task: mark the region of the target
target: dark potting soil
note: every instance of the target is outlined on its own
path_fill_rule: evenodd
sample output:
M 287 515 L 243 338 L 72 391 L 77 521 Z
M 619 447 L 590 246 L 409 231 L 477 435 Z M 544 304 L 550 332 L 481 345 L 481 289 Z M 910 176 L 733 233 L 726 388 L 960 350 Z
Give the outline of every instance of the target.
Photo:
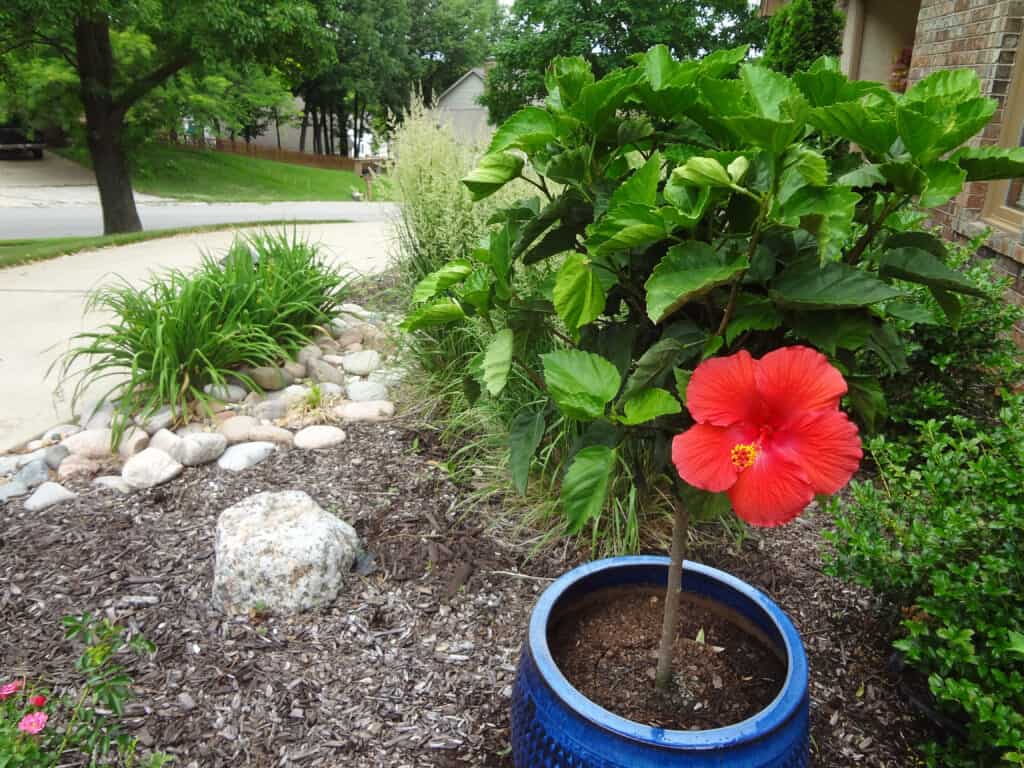
M 569 682 L 591 701 L 616 714 L 638 723 L 675 730 L 706 730 L 740 722 L 766 707 L 778 694 L 786 675 L 786 665 L 769 646 L 736 624 L 727 613 L 684 594 L 674 651 L 674 685 L 667 694 L 655 690 L 654 681 L 664 604 L 664 590 L 646 587 L 603 589 L 555 619 L 549 632 L 549 641 L 555 661 Z

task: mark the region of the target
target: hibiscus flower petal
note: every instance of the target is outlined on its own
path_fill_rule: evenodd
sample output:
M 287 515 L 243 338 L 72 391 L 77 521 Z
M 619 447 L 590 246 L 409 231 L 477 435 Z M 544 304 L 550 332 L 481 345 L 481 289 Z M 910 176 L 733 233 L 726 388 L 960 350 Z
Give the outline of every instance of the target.
M 815 493 L 820 494 L 833 494 L 845 486 L 859 467 L 863 454 L 857 428 L 844 413 L 836 410 L 827 410 L 814 413 L 807 413 L 795 420 L 782 432 L 776 434 L 774 441 L 789 460 L 799 465 L 804 471 Z
M 773 527 L 789 522 L 811 503 L 814 498 L 814 493 L 806 475 L 798 465 L 788 460 L 779 452 L 768 450 L 760 453 L 753 466 L 739 474 L 737 481 L 728 492 L 734 511 L 740 518 L 753 525 L 765 527 Z
M 838 408 L 839 400 L 847 391 L 847 385 L 841 373 L 818 351 L 802 346 L 791 346 L 778 349 L 765 355 L 757 361 L 755 377 L 758 393 L 773 424 L 779 428 L 804 412 Z
M 732 448 L 739 443 L 749 442 L 756 433 L 752 428 L 735 427 L 727 428 L 698 424 L 673 439 L 672 448 L 672 460 L 681 478 L 694 487 L 713 492 L 725 491 L 735 483 L 739 474 L 731 459 Z
M 687 407 L 696 422 L 726 427 L 742 422 L 757 423 L 760 411 L 760 407 L 755 380 L 756 363 L 747 351 L 742 351 L 727 357 L 711 358 L 701 363 L 694 372 L 687 388 Z

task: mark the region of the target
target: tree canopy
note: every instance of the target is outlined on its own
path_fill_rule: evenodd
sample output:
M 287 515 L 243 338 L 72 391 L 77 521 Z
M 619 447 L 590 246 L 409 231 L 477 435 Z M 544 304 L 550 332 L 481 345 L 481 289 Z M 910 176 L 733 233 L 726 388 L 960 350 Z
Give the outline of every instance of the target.
M 846 16 L 836 8 L 835 0 L 795 0 L 781 9 L 771 19 L 763 64 L 787 75 L 808 70 L 820 56 L 839 56 L 842 50 L 842 39 Z
M 494 54 L 496 65 L 489 75 L 483 103 L 489 108 L 492 121 L 499 122 L 530 101 L 541 97 L 545 93 L 544 74 L 551 61 L 560 56 L 580 55 L 587 59 L 598 77 L 628 64 L 631 55 L 641 53 L 656 44 L 666 44 L 674 55 L 681 58 L 699 57 L 715 49 L 746 43 L 759 48 L 763 47 L 766 23 L 745 0 L 516 0 L 497 34 Z

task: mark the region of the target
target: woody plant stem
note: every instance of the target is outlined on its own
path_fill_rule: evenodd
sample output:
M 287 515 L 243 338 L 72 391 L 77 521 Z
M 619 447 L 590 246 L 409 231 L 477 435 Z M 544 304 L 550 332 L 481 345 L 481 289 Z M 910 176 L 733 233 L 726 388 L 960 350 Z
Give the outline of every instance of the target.
M 677 632 L 682 590 L 682 573 L 689 527 L 689 511 L 678 497 L 673 503 L 673 527 L 670 563 L 666 593 L 661 638 L 659 647 L 655 683 L 657 690 L 665 692 L 671 687 L 672 677 L 672 655 Z

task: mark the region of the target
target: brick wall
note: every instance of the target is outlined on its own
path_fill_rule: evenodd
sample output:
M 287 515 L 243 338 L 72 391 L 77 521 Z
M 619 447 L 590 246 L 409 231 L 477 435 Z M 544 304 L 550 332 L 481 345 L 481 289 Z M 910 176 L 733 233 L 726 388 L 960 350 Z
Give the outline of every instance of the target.
M 974 146 L 998 143 L 1002 130 L 1007 96 L 1024 26 L 1024 0 L 922 0 L 910 76 L 911 84 L 937 70 L 955 68 L 973 68 L 980 78 L 983 94 L 997 100 L 999 107 L 990 125 L 970 142 Z M 968 183 L 959 197 L 933 214 L 934 221 L 942 226 L 947 238 L 972 238 L 988 226 L 980 219 L 988 189 L 987 183 Z M 1007 299 L 1024 306 L 1024 248 L 1020 234 L 995 229 L 983 254 L 996 260 L 997 269 L 1014 281 Z M 1024 329 L 1020 329 L 1017 341 L 1024 341 Z

